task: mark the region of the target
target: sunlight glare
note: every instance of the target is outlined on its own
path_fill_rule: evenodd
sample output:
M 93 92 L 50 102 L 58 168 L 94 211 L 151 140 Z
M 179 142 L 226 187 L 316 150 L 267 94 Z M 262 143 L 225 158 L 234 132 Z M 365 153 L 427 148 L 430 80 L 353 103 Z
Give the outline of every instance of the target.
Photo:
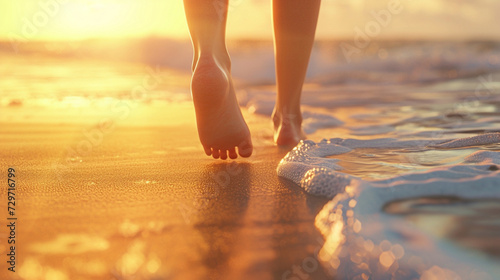
M 71 0 L 59 1 L 53 0 L 29 2 L 25 1 L 7 4 L 1 3 L 0 7 L 11 11 L 7 18 L 0 15 L 0 36 L 10 35 L 14 34 L 27 40 L 35 39 L 68 40 L 94 38 L 141 37 L 161 34 L 171 37 L 187 37 L 187 30 L 182 1 L 174 1 L 152 0 L 146 3 L 135 0 Z
M 179 29 L 184 32 L 182 25 L 184 22 L 184 18 L 181 1 L 161 1 L 158 6 L 152 5 L 145 5 L 139 1 L 125 0 L 104 0 L 106 1 L 85 0 L 68 2 L 62 10 L 61 16 L 57 18 L 56 24 L 61 32 L 68 37 L 73 37 L 76 33 L 79 37 L 83 36 L 108 37 L 138 36 L 145 33 L 157 33 L 157 31 L 165 31 L 172 34 L 176 34 Z

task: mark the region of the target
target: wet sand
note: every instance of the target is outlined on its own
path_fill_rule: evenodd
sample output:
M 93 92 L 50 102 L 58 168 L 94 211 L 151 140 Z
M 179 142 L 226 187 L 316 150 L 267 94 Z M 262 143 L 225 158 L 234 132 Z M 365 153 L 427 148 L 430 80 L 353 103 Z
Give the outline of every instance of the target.
M 164 104 L 160 106 L 146 106 L 136 109 L 126 122 L 117 122 L 114 128 L 99 136 L 91 133 L 96 126 L 92 119 L 78 118 L 85 123 L 71 123 L 72 109 L 57 110 L 57 117 L 44 117 L 43 113 L 20 107 L 8 107 L 4 113 L 11 121 L 1 123 L 0 151 L 2 171 L 14 166 L 17 176 L 17 253 L 16 273 L 0 270 L 1 279 L 282 279 L 283 275 L 292 277 L 295 269 L 312 279 L 327 279 L 315 258 L 315 253 L 322 245 L 322 238 L 314 226 L 314 217 L 327 200 L 308 195 L 291 183 L 278 178 L 275 168 L 286 152 L 270 145 L 268 140 L 256 141 L 255 154 L 249 159 L 222 162 L 205 156 L 197 139 L 193 112 L 187 107 Z M 249 124 L 253 132 L 266 131 L 268 122 L 251 116 Z M 162 124 L 161 114 L 165 120 L 173 117 L 178 121 Z M 2 241 L 0 252 L 3 257 L 6 253 L 6 244 Z M 5 188 L 2 188 L 2 207 L 6 203 Z M 90 152 L 84 152 L 89 146 L 90 139 L 95 139 Z M 2 228 L 2 236 L 8 234 Z

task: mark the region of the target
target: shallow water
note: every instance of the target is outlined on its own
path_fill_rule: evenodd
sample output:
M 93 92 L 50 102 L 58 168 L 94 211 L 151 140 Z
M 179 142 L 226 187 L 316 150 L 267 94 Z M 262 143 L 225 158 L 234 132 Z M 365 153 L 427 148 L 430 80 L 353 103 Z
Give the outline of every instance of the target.
M 319 256 L 331 274 L 341 278 L 382 279 L 432 279 L 436 277 L 440 279 L 493 279 L 498 273 L 498 252 L 491 254 L 496 249 L 491 247 L 485 250 L 485 243 L 498 242 L 498 217 L 492 214 L 498 209 L 500 198 L 500 175 L 498 166 L 500 157 L 500 152 L 479 150 L 471 153 L 456 164 L 443 163 L 423 171 L 409 169 L 403 173 L 384 171 L 387 178 L 370 180 L 350 174 L 339 163 L 338 155 L 349 156 L 356 147 L 373 147 L 386 143 L 383 149 L 412 147 L 422 142 L 416 141 L 365 140 L 355 141 L 337 138 L 318 143 L 308 140 L 300 144 L 283 159 L 278 167 L 278 175 L 290 179 L 312 194 L 333 198 L 316 217 L 316 224 L 325 237 L 326 241 Z M 451 142 L 459 142 L 463 145 L 489 143 L 488 138 L 496 138 L 500 135 L 485 134 L 469 138 L 431 141 L 433 146 L 441 146 Z M 465 207 L 450 207 L 446 197 L 452 196 L 467 200 L 475 200 L 475 207 L 484 211 L 472 213 L 464 218 Z M 410 207 L 412 200 L 427 197 L 438 197 L 439 207 L 426 206 L 415 209 Z M 354 166 L 359 172 L 376 173 L 381 169 L 366 168 L 367 164 Z M 396 214 L 405 212 L 406 219 Z M 468 219 L 479 223 L 467 224 Z M 383 162 L 386 157 L 375 157 Z M 360 161 L 359 153 L 354 158 Z M 456 246 L 463 243 L 467 246 Z
M 391 214 L 404 216 L 408 221 L 413 223 L 419 228 L 435 236 L 448 239 L 455 241 L 458 245 L 470 250 L 480 251 L 496 258 L 500 258 L 500 224 L 498 217 L 498 213 L 500 213 L 500 200 L 491 199 L 475 200 L 466 200 L 455 197 L 424 197 L 420 198 L 392 202 L 384 206 L 384 211 Z

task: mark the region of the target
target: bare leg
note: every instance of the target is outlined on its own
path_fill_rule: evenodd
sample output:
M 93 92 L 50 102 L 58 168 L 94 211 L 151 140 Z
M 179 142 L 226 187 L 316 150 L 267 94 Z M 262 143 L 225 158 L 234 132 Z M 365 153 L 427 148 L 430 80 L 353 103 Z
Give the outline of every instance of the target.
M 273 113 L 274 131 L 274 140 L 279 145 L 295 145 L 302 139 L 306 139 L 301 127 L 302 119 L 300 108 L 300 101 L 302 89 L 313 44 L 321 0 L 273 0 L 273 20 L 277 86 L 277 96 L 275 108 Z
M 196 113 L 196 117 L 199 137 L 207 155 L 223 159 L 237 157 L 236 146 L 240 156 L 247 157 L 251 155 L 253 149 L 249 130 L 244 120 L 237 102 L 230 73 L 230 59 L 225 44 L 225 33 L 227 10 L 228 5 L 227 0 L 184 0 L 185 12 L 194 48 L 193 73 L 191 84 L 191 90 Z

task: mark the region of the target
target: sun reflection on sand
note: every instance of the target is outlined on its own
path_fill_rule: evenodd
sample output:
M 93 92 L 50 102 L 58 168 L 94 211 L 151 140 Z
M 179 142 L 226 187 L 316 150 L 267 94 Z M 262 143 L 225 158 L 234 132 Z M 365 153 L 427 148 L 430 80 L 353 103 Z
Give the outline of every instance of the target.
M 99 251 L 106 251 L 109 247 L 109 242 L 105 239 L 101 237 L 96 236 L 92 236 L 84 234 L 60 234 L 55 239 L 47 242 L 37 243 L 31 245 L 31 250 L 38 253 L 47 254 L 79 254 L 88 252 Z
M 130 245 L 127 251 L 120 259 L 117 263 L 117 269 L 120 273 L 122 275 L 126 276 L 130 276 L 136 273 L 141 267 L 145 262 L 145 258 L 144 253 L 145 246 L 144 242 L 140 241 L 136 241 Z
M 32 257 L 28 257 L 23 263 L 20 267 L 19 271 L 19 275 L 25 280 L 37 280 L 41 279 L 46 280 L 67 280 L 69 279 L 67 275 L 61 271 L 53 268 L 49 266 L 42 266 L 36 259 Z

